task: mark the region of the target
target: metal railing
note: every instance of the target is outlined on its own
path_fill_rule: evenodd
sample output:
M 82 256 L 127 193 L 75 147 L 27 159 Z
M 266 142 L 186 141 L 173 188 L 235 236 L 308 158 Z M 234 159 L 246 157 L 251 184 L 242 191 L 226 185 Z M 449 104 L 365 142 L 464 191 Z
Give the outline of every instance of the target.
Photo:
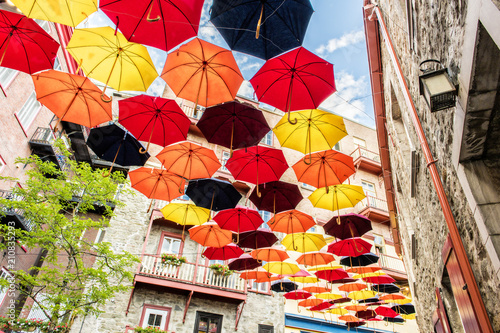
M 355 160 L 361 157 L 364 157 L 377 162 L 380 162 L 380 157 L 378 153 L 374 152 L 371 151 L 363 147 L 358 146 L 350 155 Z
M 67 166 L 67 157 L 61 152 L 60 148 L 53 144 L 56 139 L 62 138 L 68 150 L 69 148 L 69 144 L 66 138 L 59 135 L 57 138 L 52 129 L 48 128 L 38 127 L 28 142 L 32 143 L 45 145 L 49 145 L 53 148 L 54 155 L 58 163 L 61 170 L 64 170 Z
M 200 107 L 197 107 L 195 111 L 194 107 L 193 107 L 185 105 L 182 105 L 181 108 L 186 115 L 191 118 L 198 119 L 200 119 L 203 114 L 204 111 L 205 110 Z
M 366 198 L 356 205 L 356 211 L 358 212 L 368 207 L 375 208 L 380 209 L 378 210 L 388 211 L 387 201 L 379 198 L 367 195 Z
M 379 256 L 379 266 L 395 271 L 401 272 L 405 274 L 406 274 L 405 268 L 404 264 L 402 260 L 396 257 L 395 257 L 380 253 Z
M 159 255 L 145 255 L 142 261 L 139 274 L 150 275 L 160 278 L 176 280 L 182 282 L 232 291 L 237 292 L 246 292 L 246 285 L 245 280 L 241 279 L 236 273 L 226 277 L 220 275 L 216 275 L 209 266 L 186 262 L 179 266 L 161 264 L 161 259 Z
M 10 214 L 17 214 L 21 219 L 21 223 L 25 226 L 26 230 L 31 231 L 32 231 L 35 226 L 35 224 L 24 216 L 24 210 L 17 208 L 0 207 L 5 213 Z M 24 200 L 24 197 L 16 194 L 12 193 L 12 191 L 2 190 L 0 190 L 0 197 L 10 200 L 15 201 L 20 201 Z

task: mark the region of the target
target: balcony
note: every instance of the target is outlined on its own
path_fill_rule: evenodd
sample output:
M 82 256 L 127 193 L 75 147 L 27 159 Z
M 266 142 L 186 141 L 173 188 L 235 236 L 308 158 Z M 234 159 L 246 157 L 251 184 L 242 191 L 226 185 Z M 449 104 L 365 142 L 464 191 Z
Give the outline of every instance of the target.
M 379 223 L 389 223 L 389 214 L 388 210 L 387 201 L 382 199 L 367 195 L 366 198 L 355 206 L 356 213 L 367 216 L 371 221 Z
M 33 222 L 28 219 L 24 218 L 24 213 L 23 209 L 2 207 L 0 209 L 6 214 L 0 218 L 0 222 L 4 224 L 8 225 L 9 222 L 14 222 L 15 228 L 21 229 L 27 231 L 32 231 L 35 226 Z M 10 191 L 0 190 L 0 197 L 10 200 L 15 201 L 22 201 L 24 198 L 21 196 L 14 194 Z
M 407 276 L 404 264 L 402 260 L 397 257 L 390 256 L 385 254 L 379 253 L 379 261 L 378 263 L 384 272 L 392 277 L 397 280 L 407 280 Z
M 54 144 L 56 137 L 53 132 L 51 128 L 46 128 L 38 127 L 37 129 L 29 141 L 29 145 L 32 151 L 32 153 L 40 157 L 44 161 L 51 161 L 62 170 L 65 168 L 67 159 L 58 148 Z
M 125 328 L 125 333 L 135 333 L 136 331 L 135 332 L 135 327 L 132 327 L 128 325 Z M 168 331 L 163 331 L 161 332 L 170 333 L 175 333 L 175 331 L 167 330 Z
M 378 175 L 382 173 L 382 168 L 379 154 L 368 150 L 366 148 L 358 146 L 359 147 L 350 154 L 353 158 L 356 169 L 360 169 Z
M 91 158 L 89 150 L 86 144 L 86 140 L 90 129 L 87 128 L 78 124 L 62 121 L 61 123 L 71 142 L 71 147 L 74 153 L 75 159 L 79 162 L 84 162 L 91 163 Z

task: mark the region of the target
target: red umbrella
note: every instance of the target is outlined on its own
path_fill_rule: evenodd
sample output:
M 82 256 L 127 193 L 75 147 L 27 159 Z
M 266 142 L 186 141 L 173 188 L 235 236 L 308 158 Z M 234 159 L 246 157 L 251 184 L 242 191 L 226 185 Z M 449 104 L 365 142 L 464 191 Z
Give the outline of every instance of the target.
M 243 254 L 243 250 L 236 245 L 232 243 L 225 246 L 219 248 L 213 247 L 207 247 L 205 251 L 204 250 L 203 255 L 210 260 L 227 260 L 237 258 Z
M 333 253 L 338 256 L 349 256 L 356 257 L 366 253 L 369 253 L 372 246 L 373 245 L 360 238 L 351 238 L 337 241 L 329 244 L 327 252 Z
M 253 147 L 247 148 L 235 151 L 232 157 L 227 161 L 225 166 L 237 180 L 245 181 L 256 185 L 257 196 L 260 196 L 259 188 L 258 184 L 279 180 L 282 174 L 289 168 L 282 151 L 278 149 L 255 146 Z
M 324 302 L 319 304 L 315 306 L 309 308 L 309 311 L 319 311 L 323 310 L 328 309 L 334 306 L 335 305 L 327 301 Z
M 56 57 L 59 44 L 33 20 L 23 15 L 3 10 L 0 10 L 0 66 L 15 69 L 30 74 L 43 70 L 52 69 Z
M 164 147 L 166 146 L 186 139 L 191 122 L 174 100 L 144 95 L 140 95 L 119 101 L 119 122 L 125 127 L 140 141 L 149 141 L 145 151 L 147 151 L 151 142 Z
M 147 0 L 100 0 L 100 8 L 117 26 L 129 41 L 151 46 L 167 51 L 180 44 L 188 39 L 197 35 L 204 0 L 192 0 L 188 1 L 182 0 L 155 1 Z
M 339 239 L 344 239 L 356 237 L 360 237 L 372 229 L 371 222 L 366 216 L 352 213 L 344 215 L 334 217 L 330 220 L 323 226 L 325 233 L 333 236 Z
M 338 279 L 330 281 L 330 283 L 335 284 L 340 283 L 342 284 L 355 282 L 359 279 L 347 278 L 343 278 L 345 279 Z
M 277 57 L 268 60 L 250 81 L 260 102 L 266 103 L 275 107 L 285 112 L 308 109 L 315 109 L 330 95 L 336 91 L 334 82 L 333 65 L 324 60 L 302 47 L 299 47 Z
M 375 318 L 377 314 L 376 313 L 374 310 L 367 309 L 369 310 L 365 310 L 357 311 L 355 315 L 359 318 L 362 319 L 368 320 L 369 319 Z
M 393 283 L 397 281 L 391 277 L 387 275 L 382 275 L 380 276 L 375 276 L 363 278 L 362 280 L 369 283 L 378 284 L 384 284 Z
M 270 247 L 279 240 L 278 239 L 273 232 L 263 228 L 258 228 L 260 229 L 240 233 L 239 245 L 240 247 L 256 249 L 266 247 Z
M 380 306 L 376 308 L 375 311 L 378 315 L 380 315 L 384 317 L 394 318 L 398 316 L 399 314 L 391 308 L 383 306 Z
M 259 197 L 254 189 L 249 198 L 259 210 L 265 210 L 274 213 L 281 212 L 287 210 L 291 210 L 295 208 L 303 198 L 303 197 L 297 185 L 279 181 L 272 181 L 274 182 L 264 183 L 261 187 L 261 196 Z
M 262 266 L 262 264 L 260 263 L 250 255 L 245 253 L 240 256 L 240 257 L 233 259 L 230 260 L 228 264 L 229 269 L 232 270 L 242 271 L 247 270 L 251 270 L 258 267 Z
M 332 270 L 323 270 L 315 272 L 315 274 L 318 278 L 330 281 L 341 279 L 348 278 L 348 274 L 342 269 L 336 269 Z
M 255 210 L 250 209 L 246 207 L 236 207 L 236 208 L 224 210 L 219 212 L 213 219 L 220 227 L 224 229 L 233 231 L 238 233 L 238 242 L 239 240 L 239 234 L 243 232 L 255 230 L 259 227 L 264 223 L 259 213 Z
M 312 296 L 313 295 L 309 292 L 304 290 L 298 289 L 297 290 L 291 291 L 283 295 L 286 299 L 297 300 L 307 299 L 308 298 Z

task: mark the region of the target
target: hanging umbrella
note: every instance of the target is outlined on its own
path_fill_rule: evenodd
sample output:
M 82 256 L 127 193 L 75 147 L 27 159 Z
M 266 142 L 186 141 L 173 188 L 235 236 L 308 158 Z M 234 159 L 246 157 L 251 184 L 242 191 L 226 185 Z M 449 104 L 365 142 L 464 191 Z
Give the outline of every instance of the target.
M 234 208 L 221 211 L 214 217 L 214 220 L 220 227 L 224 229 L 233 231 L 237 233 L 237 240 L 236 242 L 238 245 L 240 237 L 240 233 L 243 232 L 255 230 L 264 223 L 260 215 L 257 211 L 242 206 Z
M 366 322 L 363 320 L 361 320 L 357 322 L 346 322 L 345 324 L 347 327 L 349 331 L 351 328 L 355 328 L 361 326 L 366 325 Z
M 237 258 L 243 254 L 243 250 L 236 245 L 232 243 L 219 248 L 211 247 L 207 247 L 205 251 L 201 254 L 210 260 L 227 260 Z
M 376 272 L 381 270 L 382 268 L 374 265 L 374 266 L 357 267 L 353 267 L 346 270 L 349 273 L 363 274 L 368 273 Z
M 254 189 L 249 198 L 259 210 L 265 210 L 273 213 L 273 214 L 287 210 L 291 210 L 295 208 L 303 198 L 303 197 L 297 185 L 279 181 L 273 181 L 275 182 L 264 183 L 260 188 L 261 197 L 259 197 Z
M 364 305 L 361 305 L 355 304 L 353 305 L 349 305 L 344 307 L 346 310 L 358 312 L 359 311 L 364 311 L 368 309 L 368 306 Z
M 245 253 L 240 256 L 240 257 L 233 259 L 230 260 L 228 264 L 229 269 L 238 271 L 242 271 L 251 270 L 261 266 L 263 265 L 256 260 L 257 259 L 252 258 L 249 254 Z
M 275 244 L 278 240 L 274 233 L 266 229 L 262 228 L 260 228 L 251 231 L 241 232 L 239 236 L 239 246 L 245 248 L 257 249 L 259 248 L 270 247 Z
M 352 299 L 347 297 L 345 297 L 335 300 L 333 300 L 333 303 L 336 304 L 340 304 L 349 303 L 353 301 Z M 347 314 L 347 309 L 346 312 Z
M 198 104 L 206 107 L 234 100 L 237 92 L 243 81 L 242 75 L 238 67 L 231 51 L 220 47 L 197 38 L 195 38 L 167 56 L 167 59 L 161 76 L 177 96 L 196 103 L 194 109 L 196 109 Z
M 298 306 L 307 307 L 311 307 L 316 306 L 324 302 L 323 301 L 323 300 L 315 298 L 308 298 L 310 299 L 306 299 L 298 303 Z
M 299 289 L 297 288 L 299 288 L 297 284 L 287 279 L 281 279 L 283 280 L 278 280 L 271 282 L 271 290 L 278 293 L 285 293 L 292 292 Z
M 272 275 L 272 274 L 266 271 L 263 268 L 259 267 L 253 270 L 246 271 L 240 274 L 240 278 L 244 279 L 245 280 L 258 280 L 256 279 L 263 280 L 269 280 Z
M 344 118 L 325 111 L 313 109 L 287 113 L 289 116 L 283 116 L 273 129 L 282 147 L 290 148 L 309 155 L 302 160 L 302 163 L 309 167 L 313 161 L 312 152 L 331 149 L 342 138 L 347 135 L 343 119 Z M 322 179 L 313 182 L 318 185 L 322 182 L 326 182 L 324 170 L 323 174 L 318 173 L 314 173 L 313 177 L 318 177 Z M 354 174 L 354 168 L 352 159 L 344 158 L 347 163 L 351 162 L 353 167 L 343 172 L 349 175 Z M 321 154 L 315 154 L 315 161 L 319 160 L 323 161 L 322 157 L 327 157 Z M 329 180 L 334 184 L 327 184 L 332 185 L 340 184 L 335 177 Z M 339 174 L 343 179 L 344 175 Z M 293 121 L 288 121 L 290 117 Z M 320 167 L 322 163 L 317 163 Z M 323 184 L 321 187 L 327 186 Z
M 298 289 L 293 291 L 285 293 L 283 296 L 284 296 L 284 298 L 292 300 L 298 300 L 307 299 L 313 295 L 311 293 L 304 290 Z
M 250 254 L 252 257 L 258 260 L 263 261 L 269 262 L 272 261 L 283 261 L 289 258 L 289 256 L 286 251 L 280 248 L 268 247 L 270 248 L 261 248 L 253 250 Z
M 105 83 L 105 87 L 101 99 L 103 99 L 105 89 L 109 86 L 119 91 L 146 91 L 151 84 L 158 76 L 154 65 L 146 48 L 140 44 L 128 42 L 126 38 L 120 33 L 116 33 L 111 27 L 101 27 L 97 28 L 76 29 L 73 34 L 71 39 L 66 48 L 80 66 L 84 73 L 89 77 Z M 139 136 L 135 135 L 139 140 Z
M 182 142 L 164 148 L 156 157 L 163 165 L 167 171 L 177 174 L 187 179 L 210 178 L 221 166 L 219 161 L 213 150 L 201 146 L 190 142 Z
M 327 301 L 324 302 L 319 304 L 315 306 L 309 308 L 309 311 L 320 311 L 328 309 L 334 306 L 333 304 Z
M 273 106 L 285 112 L 317 108 L 327 97 L 335 92 L 335 87 L 333 71 L 333 65 L 324 60 L 302 47 L 299 47 L 277 57 L 268 60 L 254 76 L 250 81 L 254 89 L 259 101 Z
M 100 158 L 107 161 L 112 162 L 109 172 L 111 171 L 115 163 L 122 166 L 142 166 L 146 163 L 150 156 L 149 154 L 140 154 L 139 151 L 143 147 L 129 132 L 124 130 L 115 124 L 114 124 L 91 129 L 86 144 Z
M 390 302 L 391 303 L 403 305 L 405 305 L 409 303 L 411 303 L 411 299 L 407 298 L 403 298 L 405 299 L 397 299 L 389 301 L 385 301 L 388 303 Z
M 387 275 L 382 275 L 384 276 L 380 276 L 368 277 L 362 279 L 362 280 L 369 283 L 378 284 L 388 284 L 396 282 L 393 278 Z
M 182 195 L 178 189 L 184 187 L 185 183 L 184 179 L 176 175 L 160 169 L 156 169 L 142 167 L 129 172 L 129 175 L 132 187 L 145 195 L 151 199 L 156 199 L 170 201 Z
M 319 265 L 312 267 L 308 268 L 308 271 L 314 271 L 327 270 L 343 268 L 343 267 L 344 266 L 340 265 L 334 261 L 328 263 L 327 264 Z M 324 253 L 323 251 L 320 252 Z
M 341 295 L 329 292 L 324 292 L 315 295 L 316 298 L 330 300 L 334 300 L 342 298 L 342 296 Z
M 319 251 L 315 251 L 313 252 L 304 253 L 297 259 L 297 263 L 307 266 L 325 265 L 335 260 L 334 256 L 332 254 L 324 252 Z
M 313 276 L 308 272 L 304 270 L 301 270 L 296 273 L 290 276 L 289 279 L 295 282 L 300 283 L 315 283 L 319 281 L 315 276 Z
M 192 204 L 182 203 L 171 203 L 160 209 L 165 219 L 169 220 L 183 226 L 182 236 L 182 240 L 184 240 L 184 231 L 186 225 L 201 225 L 209 219 L 210 215 L 210 211 L 204 208 L 196 206 Z
M 416 313 L 414 305 L 413 305 L 409 303 L 408 304 L 404 304 L 400 305 L 392 306 L 391 309 L 400 314 L 409 315 L 414 314 Z
M 81 22 L 98 9 L 96 0 L 81 0 L 77 1 L 61 0 L 12 0 L 12 3 L 28 17 L 35 19 L 39 19 L 58 23 L 73 27 L 76 27 Z
M 271 130 L 262 112 L 250 105 L 236 101 L 234 101 L 207 108 L 196 124 L 208 142 L 226 147 L 231 149 L 231 156 L 234 149 L 249 147 L 257 145 L 266 134 Z
M 334 284 L 339 283 L 341 284 L 350 283 L 356 282 L 358 279 L 348 278 L 342 278 L 344 279 L 340 279 L 332 280 L 330 283 Z
M 340 263 L 341 265 L 353 267 L 360 266 L 365 266 L 376 263 L 378 262 L 379 258 L 378 256 L 370 252 L 370 253 L 363 254 L 355 257 L 354 256 L 348 257 L 350 256 L 345 256 L 341 258 Z
M 189 183 L 186 193 L 193 202 L 198 206 L 206 208 L 215 211 L 234 208 L 242 197 L 240 193 L 236 190 L 232 184 L 226 181 L 208 178 L 209 179 L 202 179 L 191 181 Z
M 408 315 L 402 314 L 401 316 L 403 319 L 408 320 L 414 320 L 416 319 L 416 315 L 415 313 L 413 314 Z
M 258 146 L 242 149 L 235 151 L 232 157 L 226 161 L 225 167 L 229 170 L 236 180 L 239 180 L 251 183 L 257 185 L 256 190 L 257 196 L 260 196 L 259 188 L 259 184 L 266 183 L 274 181 L 278 181 L 283 174 L 288 168 L 285 158 L 282 151 L 278 149 Z
M 296 263 L 283 261 L 284 262 L 269 262 L 264 265 L 263 268 L 269 272 L 272 273 L 280 275 L 292 275 L 300 271 L 300 268 L 295 264 Z
M 258 0 L 245 1 L 241 0 L 228 2 L 221 0 L 215 0 L 211 8 L 211 21 L 232 50 L 252 55 L 265 60 L 302 45 L 307 27 L 313 10 L 309 0 L 293 0 L 289 1 L 275 0 L 262 1 Z
M 376 292 L 369 290 L 360 290 L 358 291 L 353 291 L 348 294 L 348 297 L 355 300 L 362 300 L 372 298 L 376 296 L 377 294 Z
M 144 95 L 140 95 L 119 101 L 119 122 L 125 127 L 139 140 L 148 142 L 146 149 L 143 153 L 149 149 L 150 143 L 155 143 L 163 147 L 186 139 L 190 124 L 190 121 L 174 100 Z
M 85 77 L 53 70 L 49 70 L 36 74 L 32 75 L 34 85 L 37 96 L 37 100 L 54 113 L 59 119 L 89 127 L 94 127 L 104 122 L 112 120 L 112 109 L 110 104 L 101 101 L 100 96 L 102 92 L 98 87 Z M 58 122 L 53 128 L 57 128 Z M 115 155 L 110 157 L 112 160 Z M 122 139 L 124 135 L 122 130 Z
M 330 292 L 330 288 L 328 288 L 320 286 L 306 286 L 308 287 L 303 287 L 302 289 L 308 292 L 317 294 L 322 293 L 326 293 Z
M 101 0 L 99 7 L 113 22 L 125 36 L 129 41 L 151 46 L 167 51 L 189 39 L 197 35 L 204 0 L 196 0 L 188 1 L 180 0 L 156 1 L 134 0 Z
M 229 244 L 232 242 L 232 235 L 231 231 L 221 229 L 216 223 L 212 222 L 207 222 L 201 225 L 193 227 L 189 230 L 190 238 L 194 241 L 198 243 L 203 246 L 220 248 Z
M 385 317 L 394 318 L 399 316 L 399 314 L 391 308 L 383 306 L 380 306 L 376 308 L 375 311 L 378 315 Z
M 340 320 L 345 321 L 349 323 L 354 323 L 359 322 L 362 320 L 352 315 L 344 315 L 337 318 Z
M 376 297 L 373 297 L 361 300 L 358 300 L 358 303 L 368 305 L 366 306 L 377 305 L 381 305 L 385 302 L 380 301 L 378 295 L 374 296 Z
M 339 239 L 345 239 L 349 238 L 360 237 L 372 229 L 371 222 L 366 216 L 352 213 L 344 215 L 341 215 L 337 217 L 334 217 L 327 222 L 323 227 L 326 233 L 335 237 Z
M 398 316 L 396 317 L 384 317 L 383 320 L 388 322 L 397 323 L 403 323 L 406 321 L 401 317 L 403 316 Z
M 274 215 L 273 219 L 267 222 L 270 228 L 275 232 L 280 232 L 288 234 L 293 233 L 298 233 L 305 232 L 312 227 L 316 225 L 314 219 L 309 215 L 301 212 L 297 210 L 289 210 Z
M 331 270 L 326 270 L 315 272 L 315 275 L 319 278 L 330 282 L 331 281 L 339 279 L 348 278 L 348 275 L 344 270 L 340 269 L 335 269 Z
M 349 313 L 348 312 L 348 311 L 343 308 L 339 307 L 340 308 L 335 308 L 327 310 L 327 312 L 332 314 L 341 315 L 341 316 Z
M 379 321 L 383 321 L 383 317 L 379 316 L 376 316 L 376 317 L 368 319 L 367 321 L 373 321 L 377 322 Z
M 329 244 L 327 251 L 334 254 L 338 256 L 349 256 L 356 257 L 363 254 L 369 253 L 371 249 L 372 245 L 366 241 L 360 238 L 350 238 L 348 239 L 340 240 Z
M 362 186 L 342 184 L 343 185 L 335 185 L 318 189 L 313 192 L 308 198 L 315 207 L 321 208 L 333 211 L 353 207 L 366 197 Z
M 327 150 L 316 153 L 310 154 L 310 161 L 300 160 L 292 166 L 299 182 L 305 183 L 318 188 L 341 184 L 355 172 L 353 158 L 349 156 L 333 150 Z
M 389 303 L 394 300 L 399 300 L 406 299 L 406 296 L 405 296 L 401 294 L 387 294 L 389 295 L 384 295 L 380 297 L 380 300 L 387 301 Z
M 345 284 L 341 286 L 338 287 L 339 290 L 346 292 L 351 292 L 363 290 L 367 288 L 367 285 L 362 283 L 351 283 L 349 284 Z
M 360 318 L 361 319 L 368 320 L 372 318 L 375 318 L 377 315 L 375 311 L 370 309 L 366 309 L 364 310 L 360 310 L 356 312 L 356 317 Z
M 388 294 L 394 293 L 398 293 L 400 290 L 400 288 L 394 284 L 380 284 L 376 285 L 373 285 L 371 288 L 372 290 L 383 293 L 390 293 Z
M 293 234 L 289 234 L 285 237 L 281 243 L 285 246 L 287 250 L 305 253 L 306 252 L 318 251 L 326 245 L 323 235 L 319 234 L 311 233 L 295 233 Z
M 358 274 L 353 276 L 353 278 L 358 279 L 362 279 L 362 278 L 378 276 L 385 275 L 385 273 L 381 271 L 378 271 L 374 272 L 369 272 Z
M 0 66 L 15 69 L 30 74 L 40 71 L 53 68 L 59 45 L 56 41 L 35 22 L 23 15 L 3 10 L 0 10 Z

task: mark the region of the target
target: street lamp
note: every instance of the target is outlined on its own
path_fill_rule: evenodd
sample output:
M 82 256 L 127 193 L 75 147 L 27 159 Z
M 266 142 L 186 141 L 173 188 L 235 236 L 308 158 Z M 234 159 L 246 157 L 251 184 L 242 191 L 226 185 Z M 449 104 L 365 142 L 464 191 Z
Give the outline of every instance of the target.
M 447 68 L 444 67 L 439 60 L 430 59 L 422 62 L 419 67 L 423 74 L 419 76 L 420 88 L 420 94 L 423 95 L 432 113 L 433 112 L 449 108 L 455 106 L 457 91 L 448 74 Z M 440 68 L 436 69 L 421 69 L 422 64 L 433 62 L 438 63 Z

